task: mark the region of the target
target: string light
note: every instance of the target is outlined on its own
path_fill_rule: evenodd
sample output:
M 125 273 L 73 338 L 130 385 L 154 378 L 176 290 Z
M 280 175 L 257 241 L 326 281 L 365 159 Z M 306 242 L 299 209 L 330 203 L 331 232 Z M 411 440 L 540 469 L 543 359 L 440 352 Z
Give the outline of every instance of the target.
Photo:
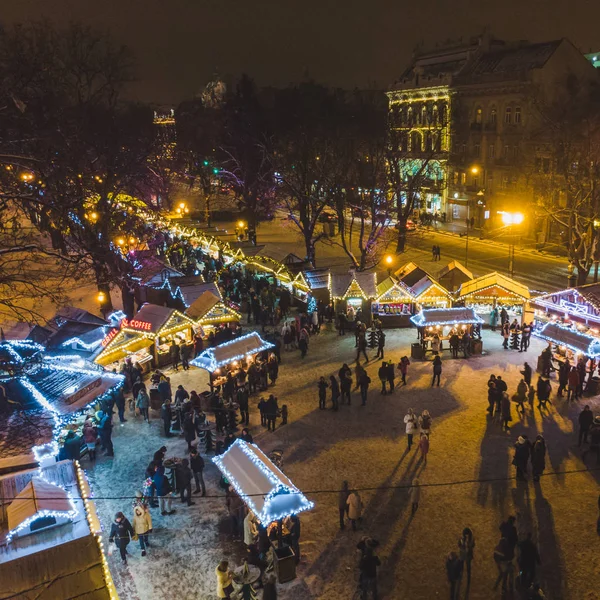
M 409 318 L 417 327 L 422 327 L 436 325 L 440 325 L 479 324 L 485 322 L 470 308 L 459 307 L 457 308 L 433 309 L 423 309 L 416 315 Z
M 596 358 L 600 356 L 600 339 L 580 332 L 571 327 L 565 326 L 555 322 L 550 322 L 545 324 L 541 330 L 534 330 L 532 335 L 553 343 L 564 346 L 576 353 L 581 353 L 592 358 Z M 577 346 L 562 339 L 560 333 L 561 330 L 567 332 L 576 339 L 571 342 L 581 342 L 581 346 Z

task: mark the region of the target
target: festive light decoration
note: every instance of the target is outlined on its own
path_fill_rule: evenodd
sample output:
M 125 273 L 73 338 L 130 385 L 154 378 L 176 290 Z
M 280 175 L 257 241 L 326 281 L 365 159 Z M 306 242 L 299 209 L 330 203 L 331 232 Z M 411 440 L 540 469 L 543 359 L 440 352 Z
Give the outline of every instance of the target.
M 274 347 L 274 344 L 265 341 L 255 332 L 239 337 L 215 347 L 205 350 L 189 363 L 193 365 L 206 370 L 212 373 L 218 369 L 230 363 L 264 351 Z M 232 356 L 228 356 L 226 359 L 218 361 L 215 356 L 215 351 L 228 347 L 233 345 L 240 345 L 240 347 L 246 347 L 246 351 Z M 246 340 L 246 344 L 242 343 Z M 254 346 L 251 345 L 254 341 Z
M 541 330 L 535 330 L 531 333 L 537 337 L 569 349 L 576 354 L 583 354 L 591 358 L 595 358 L 600 357 L 600 338 L 591 335 L 585 334 L 570 326 L 565 326 L 555 322 L 550 322 L 545 324 Z M 560 333 L 565 331 L 567 340 Z
M 457 308 L 431 309 L 423 309 L 416 315 L 410 317 L 411 322 L 417 326 L 422 327 L 434 325 L 443 325 L 478 324 L 485 322 L 470 308 L 459 307 Z
M 261 523 L 265 524 L 314 508 L 314 503 L 308 500 L 292 483 L 264 454 L 256 444 L 249 444 L 238 438 L 224 453 L 212 459 L 219 469 L 252 511 Z M 245 477 L 251 477 L 251 472 L 240 459 L 242 455 L 250 464 L 257 468 L 258 472 L 266 478 L 271 488 L 263 498 L 262 507 L 257 506 L 257 497 L 248 493 L 248 483 L 238 480 L 227 465 L 231 462 L 244 473 Z M 281 502 L 287 498 L 290 502 Z M 235 460 L 228 460 L 235 455 Z M 243 454 L 239 454 L 240 449 Z
M 317 310 L 317 302 L 315 298 L 313 296 L 309 296 L 307 306 L 307 310 L 309 313 Z
M 92 351 L 99 347 L 102 343 L 104 338 L 95 341 L 90 343 L 83 342 L 79 337 L 73 337 L 66 341 L 61 344 L 61 347 L 66 347 L 75 344 L 80 346 L 86 350 Z

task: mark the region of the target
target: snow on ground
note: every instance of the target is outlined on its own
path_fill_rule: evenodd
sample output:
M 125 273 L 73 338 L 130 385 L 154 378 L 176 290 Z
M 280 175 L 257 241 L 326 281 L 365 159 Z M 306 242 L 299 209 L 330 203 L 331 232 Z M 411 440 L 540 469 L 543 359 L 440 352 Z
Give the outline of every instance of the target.
M 515 410 L 511 433 L 505 433 L 486 416 L 488 374 L 503 374 L 512 393 L 519 380 L 519 371 L 525 358 L 534 366 L 543 345 L 535 339 L 527 355 L 502 349 L 500 335 L 484 331 L 485 356 L 453 360 L 445 353 L 441 388 L 430 388 L 431 362 L 412 361 L 406 388 L 397 388 L 392 396 L 380 396 L 377 375 L 379 361 L 368 364 L 372 383 L 367 406 L 361 408 L 358 393 L 353 393 L 352 406 L 342 406 L 339 412 L 318 410 L 317 377 L 337 372 L 342 362 L 351 363 L 355 356 L 353 336 L 340 337 L 331 329 L 311 339 L 308 357 L 302 362 L 298 352 L 285 352 L 274 394 L 289 407 L 289 424 L 270 434 L 261 428 L 257 408 L 251 413 L 251 430 L 257 444 L 267 452 L 276 447 L 284 448 L 284 470 L 315 504 L 315 509 L 302 517 L 302 559 L 295 582 L 278 586 L 281 600 L 351 599 L 357 580 L 356 542 L 367 533 L 381 541 L 380 596 L 386 599 L 446 597 L 445 555 L 455 548 L 463 527 L 471 526 L 477 539 L 469 599 L 500 598 L 492 589 L 497 572 L 492 555 L 499 538 L 498 524 L 510 514 L 518 515 L 519 532 L 531 531 L 540 544 L 542 585 L 548 599 L 597 600 L 600 596 L 600 566 L 596 531 L 600 471 L 546 476 L 539 483 L 516 484 L 512 464 L 512 446 L 519 434 L 526 432 L 531 440 L 541 432 L 548 442 L 547 471 L 562 471 L 583 468 L 574 427 L 578 413 L 586 402 L 600 414 L 598 397 L 567 405 L 565 399 L 555 399 L 549 414 L 529 413 L 520 421 Z M 154 509 L 153 549 L 142 560 L 136 543 L 129 546 L 129 565 L 122 568 L 117 554 L 108 559 L 122 599 L 216 598 L 214 569 L 223 556 L 238 564 L 243 554 L 242 544 L 231 539 L 224 498 L 195 498 L 196 506 L 188 507 L 175 500 L 176 515 L 163 517 Z M 186 456 L 183 439 L 163 439 L 157 414 L 150 426 L 134 418 L 114 431 L 115 459 L 100 458 L 89 472 L 101 517 L 107 531 L 115 511 L 122 510 L 131 517 L 130 500 L 118 500 L 118 496 L 133 496 L 156 449 L 166 443 L 170 455 Z M 430 454 L 424 466 L 415 449 L 407 454 L 403 420 L 407 408 L 429 409 L 433 417 Z M 360 488 L 365 510 L 360 531 L 338 530 L 337 491 L 343 479 Z M 415 340 L 415 330 L 388 330 L 385 355 L 397 362 Z M 188 373 L 172 374 L 172 383 L 201 391 L 206 387 L 206 373 L 193 367 Z M 425 486 L 417 513 L 411 517 L 406 485 L 417 476 Z M 220 496 L 217 468 L 207 462 L 205 477 L 209 496 Z

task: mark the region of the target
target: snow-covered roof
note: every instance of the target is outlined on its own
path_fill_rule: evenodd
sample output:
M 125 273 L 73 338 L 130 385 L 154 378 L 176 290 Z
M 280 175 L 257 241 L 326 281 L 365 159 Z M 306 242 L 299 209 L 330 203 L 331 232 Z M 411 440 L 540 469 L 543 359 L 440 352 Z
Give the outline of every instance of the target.
M 33 477 L 25 487 L 14 499 L 7 509 L 9 536 L 24 530 L 36 519 L 46 516 L 61 516 L 68 518 L 76 517 L 77 512 L 70 500 L 66 490 L 39 477 Z
M 220 298 L 222 298 L 221 293 L 216 283 L 212 282 L 206 283 L 178 283 L 180 292 L 186 305 L 190 306 L 203 294 L 207 291 L 209 291 Z
M 247 356 L 256 354 L 275 346 L 271 343 L 263 340 L 258 333 L 254 332 L 205 350 L 190 362 L 193 365 L 211 372 L 236 360 L 240 360 Z
M 350 273 L 330 273 L 330 289 L 332 298 L 340 298 L 353 297 L 353 295 L 362 296 L 369 300 L 377 297 L 377 282 L 375 273 L 348 272 Z
M 530 293 L 528 288 L 522 284 L 508 277 L 497 272 L 494 272 L 462 284 L 458 292 L 458 299 L 477 294 L 485 290 L 486 295 L 493 295 L 494 288 L 502 290 L 511 295 L 521 298 L 525 300 L 530 298 Z
M 284 473 L 279 470 L 262 451 L 256 444 L 249 444 L 238 438 L 222 455 L 214 457 L 213 461 L 261 523 L 266 524 L 293 514 L 313 508 L 314 504 L 305 497 Z
M 589 357 L 596 357 L 600 356 L 600 338 L 582 333 L 570 327 L 563 326 L 557 323 L 549 322 L 539 331 L 533 331 L 533 334 L 542 339 L 564 346 L 577 353 L 581 353 Z
M 449 325 L 473 323 L 474 324 L 483 323 L 483 321 L 475 312 L 473 308 L 459 307 L 460 308 L 430 309 L 423 309 L 418 314 L 411 317 L 410 319 L 416 326 L 421 327 L 435 325 Z

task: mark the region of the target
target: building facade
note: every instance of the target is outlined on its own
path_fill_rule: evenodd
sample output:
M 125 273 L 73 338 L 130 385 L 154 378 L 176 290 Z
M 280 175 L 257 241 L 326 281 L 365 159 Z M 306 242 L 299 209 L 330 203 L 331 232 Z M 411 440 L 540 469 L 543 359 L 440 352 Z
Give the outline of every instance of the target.
M 431 160 L 436 160 L 444 173 L 443 181 L 438 182 L 436 195 L 423 192 L 419 209 L 438 214 L 448 221 L 470 222 L 473 226 L 493 230 L 502 224 L 502 213 L 518 211 L 526 214 L 524 226 L 529 233 L 546 229 L 541 222 L 545 217 L 535 209 L 537 200 L 530 184 L 532 172 L 544 168 L 544 131 L 546 124 L 544 109 L 555 101 L 570 77 L 590 81 L 598 77 L 589 60 L 566 39 L 534 44 L 524 42 L 508 43 L 486 34 L 463 43 L 451 44 L 415 55 L 411 64 L 388 93 L 390 140 L 398 149 L 399 160 L 408 164 L 425 152 Z M 443 108 L 444 120 L 439 121 L 441 144 L 439 154 L 427 154 L 428 145 L 422 141 L 427 134 L 422 115 L 431 111 L 429 104 L 435 106 L 439 115 Z

